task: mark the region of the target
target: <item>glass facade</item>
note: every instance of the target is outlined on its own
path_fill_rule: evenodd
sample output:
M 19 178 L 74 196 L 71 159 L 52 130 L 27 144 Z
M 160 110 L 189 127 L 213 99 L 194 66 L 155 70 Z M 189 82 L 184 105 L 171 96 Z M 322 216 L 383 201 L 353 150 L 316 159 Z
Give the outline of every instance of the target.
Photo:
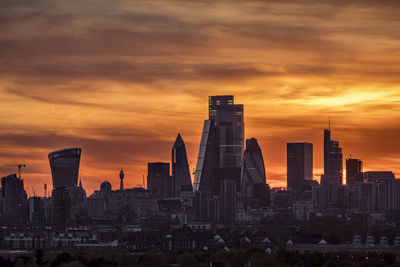
M 293 189 L 297 190 L 305 181 L 313 179 L 313 144 L 309 143 L 287 143 L 287 187 Z
M 180 134 L 179 133 L 172 149 L 172 163 L 173 191 L 173 195 L 178 196 L 180 195 L 181 191 L 192 191 L 192 185 L 190 173 L 185 144 Z
M 216 182 L 216 178 L 219 156 L 218 157 L 217 134 L 217 130 L 215 124 L 213 120 L 205 120 L 200 145 L 197 163 L 195 174 L 194 183 L 194 189 L 198 191 L 214 193 L 215 194 L 217 189 Z
M 51 169 L 53 184 L 53 188 L 75 186 L 77 186 L 78 181 L 79 169 L 81 154 L 81 148 L 71 148 L 67 149 L 60 150 L 53 152 L 48 155 L 49 160 Z

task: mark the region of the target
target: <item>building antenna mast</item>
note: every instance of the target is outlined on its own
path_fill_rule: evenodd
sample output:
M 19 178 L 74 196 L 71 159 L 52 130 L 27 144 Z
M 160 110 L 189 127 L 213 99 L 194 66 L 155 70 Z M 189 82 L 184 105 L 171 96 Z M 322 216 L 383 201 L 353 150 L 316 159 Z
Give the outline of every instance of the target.
M 330 115 L 329 117 L 329 132 L 331 129 L 331 121 L 330 123 L 331 119 L 330 121 Z

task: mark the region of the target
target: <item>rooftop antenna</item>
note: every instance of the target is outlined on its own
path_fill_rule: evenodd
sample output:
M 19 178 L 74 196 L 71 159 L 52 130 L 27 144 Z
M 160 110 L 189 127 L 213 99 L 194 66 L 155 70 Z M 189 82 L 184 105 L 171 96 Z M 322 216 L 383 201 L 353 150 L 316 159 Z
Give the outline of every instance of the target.
M 144 173 L 142 176 L 142 180 L 143 188 L 145 188 L 145 182 Z
M 331 130 L 331 126 L 330 117 L 329 115 L 329 132 Z
M 44 193 L 46 199 L 47 197 L 47 184 L 44 184 Z

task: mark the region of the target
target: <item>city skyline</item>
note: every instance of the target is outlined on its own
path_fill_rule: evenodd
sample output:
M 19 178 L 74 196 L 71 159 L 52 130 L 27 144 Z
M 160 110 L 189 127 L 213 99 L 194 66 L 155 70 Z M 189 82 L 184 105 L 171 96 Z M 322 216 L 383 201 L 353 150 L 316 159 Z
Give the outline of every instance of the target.
M 88 190 L 91 194 L 94 191 L 99 189 L 100 182 L 106 180 L 111 182 L 116 189 L 118 182 L 120 183 L 120 169 L 117 175 L 114 174 L 117 179 L 112 179 L 115 177 L 109 177 L 101 178 L 95 181 L 96 185 L 93 189 L 89 187 Z M 272 180 L 272 181 L 268 179 L 268 176 L 266 176 L 266 184 L 272 183 L 273 187 L 287 187 L 287 175 L 284 176 L 284 181 L 280 181 L 276 183 Z M 29 186 L 29 180 L 27 185 L 25 187 L 27 190 L 29 196 L 37 195 L 40 196 L 44 195 L 44 190 L 42 195 L 37 189 L 32 186 Z M 346 174 L 345 161 L 352 158 L 350 153 L 348 157 L 342 159 L 343 167 L 343 184 L 347 184 L 346 181 Z M 323 167 L 320 174 L 319 172 L 315 173 L 315 169 L 313 166 L 313 179 L 321 183 L 321 176 L 324 172 Z M 127 187 L 143 187 L 147 188 L 147 183 L 144 179 L 142 174 L 142 179 L 140 185 L 139 183 L 132 186 Z M 46 190 L 52 189 L 51 172 L 51 166 L 49 166 L 50 172 L 50 181 L 44 183 L 47 185 Z M 73 150 L 72 148 L 60 148 L 57 151 L 49 153 L 49 158 L 51 154 L 63 151 Z M 193 187 L 195 183 L 194 175 L 195 170 L 193 166 L 191 176 Z M 389 171 L 381 168 L 379 169 L 365 169 L 366 172 L 374 170 L 385 171 Z M 164 161 L 160 160 L 156 160 L 153 162 L 168 162 L 164 164 L 170 164 L 168 160 Z M 75 178 L 80 180 L 80 184 L 82 181 L 82 175 L 80 174 Z M 324 139 L 327 131 L 332 131 L 324 128 Z M 314 153 L 313 143 L 306 143 L 310 144 L 312 149 L 312 153 Z M 329 122 L 328 126 L 330 130 L 331 124 L 331 118 L 329 118 Z M 170 165 L 170 169 L 169 174 L 172 175 L 172 165 Z M 147 164 L 154 164 L 147 161 L 146 166 L 146 174 L 147 172 Z M 25 170 L 26 166 L 22 166 L 22 172 L 26 171 Z M 393 170 L 389 170 L 396 174 L 397 169 Z M 176 145 L 176 141 L 171 143 L 174 147 Z M 15 172 L 11 172 L 9 174 L 5 174 L 2 176 L 10 175 Z M 285 147 L 286 146 L 293 143 L 288 142 L 289 143 L 285 143 Z M 80 155 L 81 148 L 73 148 L 74 149 L 78 149 Z M 324 155 L 321 155 L 322 161 L 324 161 Z M 285 161 L 285 168 L 287 168 L 287 161 Z M 11 168 L 12 163 L 6 166 Z M 266 166 L 266 174 L 269 166 Z M 180 133 L 178 133 L 178 140 L 180 137 Z M 315 161 L 315 157 L 312 157 L 314 163 Z M 17 163 L 14 167 L 17 168 L 18 167 Z M 33 193 L 29 191 L 31 187 Z M 21 178 L 24 179 L 25 176 Z M 23 181 L 26 183 L 28 181 Z M 201 136 L 201 133 L 198 134 Z M 321 145 L 324 147 L 324 144 Z M 324 153 L 324 151 L 321 152 Z M 339 139 L 341 138 L 336 138 Z M 318 159 L 318 154 L 317 157 Z
M 374 2 L 370 1 L 328 1 L 318 4 L 314 1 L 288 1 L 284 3 L 266 3 L 262 1 L 237 2 L 234 7 L 224 1 L 211 4 L 207 1 L 188 3 L 170 1 L 168 7 L 160 1 L 130 3 L 117 0 L 112 6 L 105 1 L 94 2 L 87 0 L 73 3 L 24 2 L 24 8 L 13 2 L 6 2 L 0 11 L 1 46 L 0 89 L 0 175 L 5 176 L 18 171 L 17 167 L 8 165 L 26 164 L 22 176 L 32 196 L 32 185 L 38 195 L 43 195 L 43 183 L 51 188 L 51 172 L 46 154 L 60 149 L 72 147 L 82 147 L 80 177 L 88 194 L 98 189 L 99 183 L 107 178 L 117 189 L 121 167 L 125 172 L 125 188 L 141 185 L 149 162 L 170 162 L 170 150 L 178 132 L 184 137 L 191 174 L 196 165 L 203 121 L 207 116 L 207 96 L 233 94 L 236 102 L 245 105 L 245 139 L 256 137 L 263 151 L 267 182 L 272 187 L 286 185 L 286 142 L 308 142 L 314 145 L 314 178 L 323 174 L 323 129 L 328 128 L 328 117 L 332 118 L 332 134 L 343 149 L 343 161 L 350 156 L 362 159 L 364 171 L 392 171 L 399 177 L 400 154 L 399 134 L 400 102 L 398 52 L 399 4 L 393 1 Z

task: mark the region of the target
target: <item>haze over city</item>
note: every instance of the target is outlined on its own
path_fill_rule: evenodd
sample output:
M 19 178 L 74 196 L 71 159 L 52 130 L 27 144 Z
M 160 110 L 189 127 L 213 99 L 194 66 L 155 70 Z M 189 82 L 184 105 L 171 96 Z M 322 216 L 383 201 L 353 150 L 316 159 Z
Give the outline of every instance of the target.
M 0 173 L 4 175 L 17 171 L 15 164 L 24 163 L 23 177 L 26 188 L 35 188 L 37 194 L 42 195 L 43 183 L 51 184 L 51 174 L 47 154 L 64 147 L 82 147 L 80 177 L 88 193 L 98 188 L 99 183 L 107 179 L 118 188 L 120 167 L 125 170 L 125 183 L 128 188 L 142 183 L 142 175 L 147 175 L 147 162 L 170 161 L 172 146 L 178 133 L 184 137 L 191 171 L 195 169 L 203 122 L 208 116 L 208 95 L 235 95 L 235 102 L 244 104 L 245 138 L 256 137 L 263 151 L 267 182 L 271 187 L 286 186 L 286 142 L 311 142 L 314 146 L 314 176 L 317 180 L 323 172 L 323 129 L 328 127 L 328 118 L 331 117 L 332 138 L 340 141 L 345 159 L 350 155 L 364 160 L 364 170 L 393 171 L 398 177 L 400 162 L 399 124 L 400 112 L 399 20 L 400 4 L 396 1 L 340 1 L 288 1 L 284 3 L 257 1 L 218 1 L 167 1 L 115 1 L 111 7 L 108 1 L 41 1 L 4 1 L 0 9 L 0 101 Z

